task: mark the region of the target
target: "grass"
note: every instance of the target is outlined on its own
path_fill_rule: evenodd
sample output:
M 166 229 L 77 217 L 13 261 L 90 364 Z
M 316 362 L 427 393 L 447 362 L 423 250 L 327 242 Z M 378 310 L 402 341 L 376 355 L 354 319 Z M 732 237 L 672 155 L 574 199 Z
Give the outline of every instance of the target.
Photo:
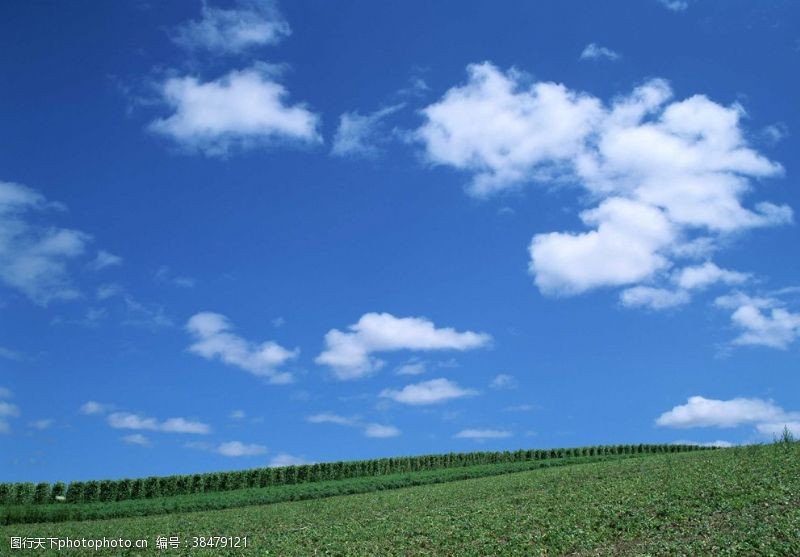
M 361 493 L 462 480 L 557 466 L 570 465 L 622 458 L 646 458 L 647 455 L 603 455 L 590 457 L 567 457 L 510 463 L 480 465 L 445 469 L 439 469 L 328 481 L 235 490 L 113 502 L 7 505 L 0 508 L 0 525 L 45 522 L 61 522 L 73 520 L 92 520 L 155 515 L 206 510 L 216 510 L 289 501 L 295 501 Z
M 608 460 L 576 466 L 562 466 L 459 481 L 369 493 L 215 511 L 96 521 L 17 525 L 0 528 L 0 553 L 9 547 L 9 536 L 147 538 L 152 548 L 145 552 L 96 552 L 90 549 L 59 554 L 90 555 L 187 555 L 678 555 L 800 555 L 800 444 L 782 443 L 774 445 Z M 185 543 L 194 535 L 249 536 L 249 549 L 157 550 L 152 547 L 157 536 L 179 535 Z M 58 554 L 38 551 L 37 555 Z

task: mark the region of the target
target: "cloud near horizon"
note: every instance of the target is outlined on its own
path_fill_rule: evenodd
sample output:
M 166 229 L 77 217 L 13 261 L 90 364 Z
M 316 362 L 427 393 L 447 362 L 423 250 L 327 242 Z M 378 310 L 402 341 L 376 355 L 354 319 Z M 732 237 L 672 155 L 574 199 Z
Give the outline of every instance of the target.
M 800 412 L 788 412 L 770 400 L 755 398 L 736 398 L 728 400 L 709 399 L 701 396 L 691 396 L 685 405 L 679 405 L 664 413 L 656 419 L 656 426 L 675 428 L 731 428 L 752 424 L 761 435 L 779 434 L 786 426 L 796 435 L 800 434 Z

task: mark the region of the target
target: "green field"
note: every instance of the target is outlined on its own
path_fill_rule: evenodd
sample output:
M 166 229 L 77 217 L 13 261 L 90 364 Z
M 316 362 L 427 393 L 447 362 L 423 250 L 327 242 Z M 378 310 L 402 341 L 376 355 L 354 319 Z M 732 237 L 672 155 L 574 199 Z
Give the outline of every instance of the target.
M 792 443 L 698 452 L 673 453 L 614 458 L 455 481 L 358 494 L 199 512 L 177 512 L 165 515 L 102 520 L 10 525 L 0 529 L 0 554 L 75 555 L 497 555 L 800 555 L 800 445 Z M 11 536 L 44 537 L 148 539 L 149 550 L 9 551 Z M 248 536 L 248 549 L 189 549 L 193 536 Z M 181 549 L 155 549 L 157 536 L 180 536 Z

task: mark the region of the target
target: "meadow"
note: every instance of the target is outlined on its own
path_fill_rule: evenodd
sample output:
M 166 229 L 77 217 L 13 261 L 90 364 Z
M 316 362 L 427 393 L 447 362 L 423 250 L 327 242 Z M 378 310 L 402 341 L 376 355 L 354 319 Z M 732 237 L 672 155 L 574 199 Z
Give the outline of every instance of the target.
M 564 459 L 561 464 L 521 470 L 525 462 L 482 465 L 499 473 L 469 479 L 449 478 L 425 485 L 379 487 L 377 491 L 200 512 L 173 512 L 161 515 L 109 519 L 9 525 L 0 528 L 0 544 L 8 550 L 11 536 L 91 538 L 106 537 L 149 540 L 149 549 L 109 550 L 36 551 L 37 555 L 472 555 L 800 555 L 800 444 L 780 443 L 770 445 L 703 451 L 609 456 L 593 461 Z M 248 548 L 191 548 L 194 536 L 247 536 Z M 180 540 L 179 549 L 155 549 L 158 536 L 173 536 Z M 434 469 L 416 474 L 437 474 Z M 10 554 L 35 554 L 21 550 Z

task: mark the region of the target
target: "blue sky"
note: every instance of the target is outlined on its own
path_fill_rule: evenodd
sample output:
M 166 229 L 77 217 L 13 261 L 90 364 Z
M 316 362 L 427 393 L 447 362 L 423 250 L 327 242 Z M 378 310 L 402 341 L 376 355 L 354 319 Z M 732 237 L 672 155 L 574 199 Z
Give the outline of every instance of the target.
M 241 0 L 236 2 L 110 3 L 5 3 L 0 13 L 0 270 L 0 480 L 62 480 L 197 472 L 292 463 L 439 452 L 647 442 L 745 443 L 767 441 L 785 424 L 800 431 L 800 298 L 796 175 L 800 38 L 798 6 L 790 2 L 675 1 L 527 3 L 336 3 Z

